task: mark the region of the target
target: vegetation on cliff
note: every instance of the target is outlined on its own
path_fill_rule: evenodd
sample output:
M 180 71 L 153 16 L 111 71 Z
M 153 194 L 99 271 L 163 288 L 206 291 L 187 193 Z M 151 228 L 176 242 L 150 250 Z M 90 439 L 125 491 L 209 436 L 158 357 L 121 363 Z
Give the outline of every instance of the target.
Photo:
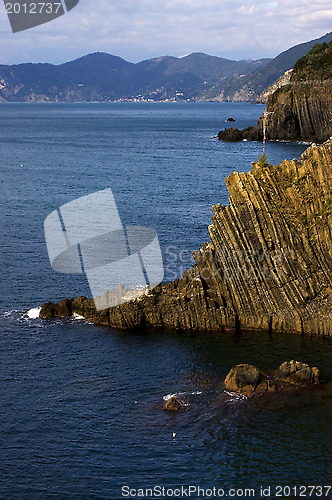
M 303 57 L 298 60 L 294 67 L 291 77 L 291 82 L 297 82 L 311 80 L 321 80 L 332 79 L 332 42 L 329 43 L 317 44 Z
M 270 116 L 267 125 L 267 138 L 274 140 L 288 140 L 313 141 L 321 143 L 328 139 L 332 134 L 332 42 L 328 43 L 318 44 L 297 62 L 292 73 L 290 84 L 280 88 L 269 97 L 266 110 Z M 257 127 L 262 127 L 260 121 Z
M 213 223 L 209 228 L 210 241 L 194 254 L 196 265 L 186 271 L 181 279 L 157 287 L 144 296 L 98 313 L 95 309 L 93 300 L 82 297 L 72 300 L 67 299 L 57 304 L 45 303 L 40 313 L 41 317 L 67 316 L 76 313 L 94 322 L 120 328 L 164 327 L 177 329 L 222 331 L 235 328 L 332 335 L 332 139 L 321 146 L 313 145 L 304 152 L 300 160 L 283 161 L 280 165 L 272 166 L 263 161 L 252 164 L 252 170 L 247 174 L 234 172 L 225 180 L 230 194 L 229 206 L 214 205 Z

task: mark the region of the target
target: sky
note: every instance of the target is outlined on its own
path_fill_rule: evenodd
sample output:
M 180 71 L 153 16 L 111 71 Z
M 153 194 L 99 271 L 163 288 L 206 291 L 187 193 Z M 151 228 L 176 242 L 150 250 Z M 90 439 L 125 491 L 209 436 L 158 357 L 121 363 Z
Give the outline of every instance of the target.
M 45 24 L 17 33 L 12 33 L 3 2 L 0 5 L 0 36 L 1 42 L 0 64 L 15 64 L 25 62 L 47 62 L 58 64 L 72 60 L 92 52 L 105 52 L 119 56 L 130 62 L 136 62 L 150 58 L 168 55 L 180 57 L 193 52 L 199 52 L 235 60 L 274 57 L 283 51 L 297 44 L 321 37 L 332 30 L 332 0 L 280 0 L 276 1 L 224 0 L 80 0 L 77 6 L 62 16 Z

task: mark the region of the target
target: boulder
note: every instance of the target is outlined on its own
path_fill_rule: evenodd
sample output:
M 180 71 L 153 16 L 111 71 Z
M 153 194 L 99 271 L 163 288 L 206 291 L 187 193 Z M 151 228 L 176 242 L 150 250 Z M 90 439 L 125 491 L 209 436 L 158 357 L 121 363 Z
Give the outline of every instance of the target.
M 259 370 L 255 366 L 248 364 L 239 364 L 232 368 L 226 377 L 225 382 L 225 387 L 230 390 L 242 393 L 251 394 L 255 391 L 260 375 Z
M 82 316 L 84 315 L 85 310 L 84 306 L 85 302 L 87 299 L 88 298 L 84 296 L 80 296 L 72 300 L 71 304 L 71 308 L 73 312 Z
M 319 371 L 317 367 L 310 368 L 308 364 L 293 360 L 290 361 L 287 361 L 281 364 L 278 370 L 278 376 L 289 383 L 300 384 L 315 383 L 319 382 Z
M 267 392 L 274 392 L 278 390 L 288 390 L 295 386 L 302 386 L 310 384 L 315 384 L 319 382 L 319 371 L 317 367 L 310 367 L 305 363 L 293 360 L 285 362 L 274 372 L 265 374 L 259 371 L 255 366 L 248 364 L 239 364 L 232 368 L 226 377 L 225 382 L 226 389 L 242 394 L 248 395 L 259 394 Z
M 250 127 L 245 128 L 241 131 L 242 133 L 243 139 L 245 139 L 248 141 L 261 141 L 263 140 L 263 136 L 262 129 L 258 127 L 254 126 L 250 126 Z
M 180 409 L 182 405 L 178 398 L 175 396 L 170 397 L 165 403 L 163 407 L 163 410 L 170 411 L 176 411 Z
M 235 119 L 231 117 L 230 117 L 225 121 L 230 122 L 235 122 Z
M 56 316 L 57 316 L 57 305 L 52 302 L 47 302 L 43 304 L 41 310 L 39 314 L 39 317 L 43 319 L 50 319 Z
M 72 312 L 71 311 L 71 301 L 67 298 L 60 301 L 57 306 L 57 316 L 60 317 L 66 317 L 71 316 Z

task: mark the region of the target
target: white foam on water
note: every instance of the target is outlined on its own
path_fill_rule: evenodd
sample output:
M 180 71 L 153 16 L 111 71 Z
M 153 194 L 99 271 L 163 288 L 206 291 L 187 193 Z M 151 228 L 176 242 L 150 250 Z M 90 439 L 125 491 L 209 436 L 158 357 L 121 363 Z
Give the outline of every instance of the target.
M 168 395 L 164 395 L 163 398 L 164 401 L 167 401 L 173 397 L 177 395 L 175 394 L 166 394 Z
M 41 307 L 37 307 L 39 308 L 32 308 L 26 313 L 29 319 L 35 319 L 39 318 L 40 310 L 41 312 Z
M 232 402 L 241 400 L 245 400 L 249 398 L 246 395 L 240 394 L 234 392 L 230 392 L 226 390 L 224 392 L 231 397 L 230 398 L 230 399 L 225 402 L 229 403 L 227 402 Z
M 84 320 L 86 319 L 82 316 L 74 312 L 72 315 L 72 318 L 75 320 Z
M 9 310 L 11 311 L 6 311 L 1 314 L 1 317 L 7 318 L 13 316 L 13 314 L 17 313 L 20 311 L 18 310 Z
M 180 392 L 172 394 L 168 394 L 163 396 L 163 400 L 166 401 L 175 396 L 175 397 L 178 396 L 193 395 L 197 395 L 202 394 L 202 391 L 195 391 L 191 392 Z

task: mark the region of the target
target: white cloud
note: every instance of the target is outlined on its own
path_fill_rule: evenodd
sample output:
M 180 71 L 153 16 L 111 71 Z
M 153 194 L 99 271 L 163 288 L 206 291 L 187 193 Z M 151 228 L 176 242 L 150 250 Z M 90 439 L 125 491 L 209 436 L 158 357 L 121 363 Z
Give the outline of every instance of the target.
M 138 0 L 97 0 L 80 0 L 79 4 L 65 15 L 49 23 L 20 33 L 12 34 L 4 9 L 4 5 L 0 3 L 0 17 L 2 36 L 2 62 L 45 61 L 60 63 L 94 51 L 103 51 L 121 56 L 130 61 L 136 61 L 162 55 L 180 55 L 197 51 L 234 59 L 272 57 L 293 45 L 321 36 L 331 29 L 332 13 L 330 0 L 298 0 L 294 3 L 287 0 L 231 0 Z
M 249 5 L 251 6 L 244 5 L 242 5 L 236 9 L 236 12 L 242 15 L 253 15 L 257 13 L 258 9 L 255 5 Z

